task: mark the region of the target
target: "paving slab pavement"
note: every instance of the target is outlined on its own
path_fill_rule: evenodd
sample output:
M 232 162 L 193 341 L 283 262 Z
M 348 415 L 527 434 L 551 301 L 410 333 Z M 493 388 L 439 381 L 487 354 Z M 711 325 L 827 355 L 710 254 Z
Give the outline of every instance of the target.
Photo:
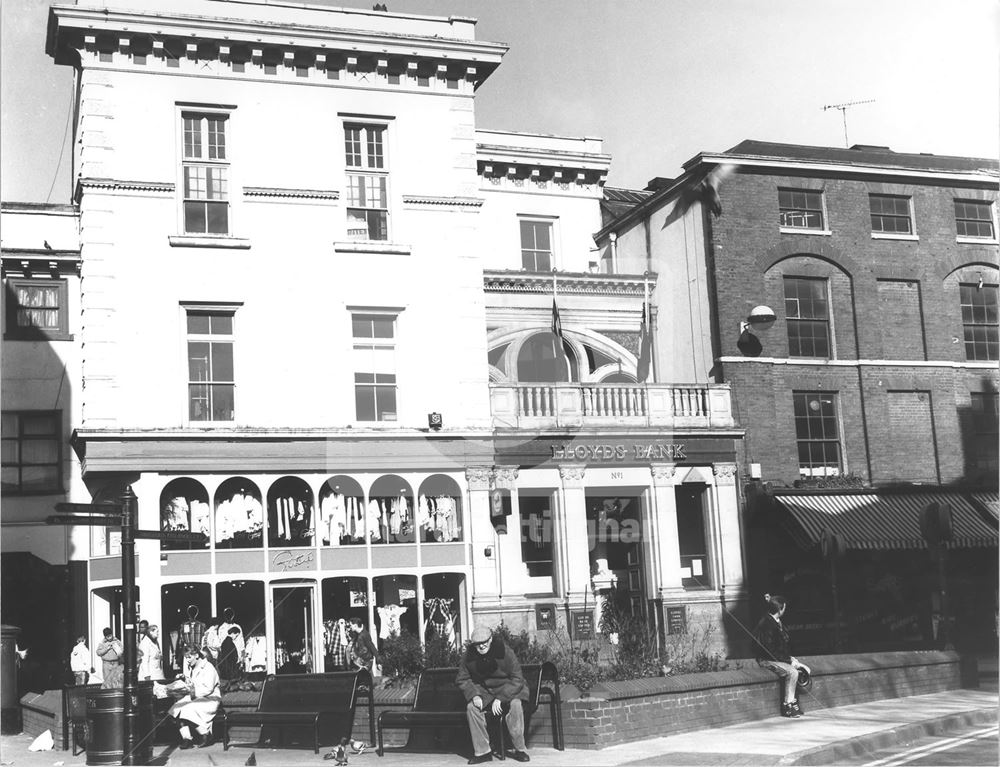
M 599 751 L 570 749 L 562 752 L 543 747 L 531 748 L 531 763 L 544 767 L 597 765 L 608 767 L 631 765 L 716 765 L 731 767 L 742 765 L 804 765 L 835 764 L 849 756 L 882 748 L 921 734 L 940 732 L 970 724 L 991 723 L 997 720 L 998 697 L 995 691 L 954 690 L 926 695 L 878 701 L 809 712 L 801 719 L 774 718 L 612 746 Z M 306 749 L 295 750 L 235 746 L 224 752 L 220 743 L 207 748 L 182 751 L 167 747 L 155 747 L 153 764 L 168 767 L 244 767 L 252 753 L 258 767 L 319 767 L 335 763 L 322 757 L 331 750 L 325 748 L 317 755 Z M 21 735 L 0 737 L 0 767 L 82 767 L 87 763 L 84 754 L 73 757 L 69 751 L 28 752 L 32 737 Z M 350 767 L 434 767 L 465 764 L 466 756 L 446 752 L 420 753 L 388 749 L 383 758 L 372 752 L 349 756 Z M 508 759 L 505 764 L 512 767 L 518 763 Z

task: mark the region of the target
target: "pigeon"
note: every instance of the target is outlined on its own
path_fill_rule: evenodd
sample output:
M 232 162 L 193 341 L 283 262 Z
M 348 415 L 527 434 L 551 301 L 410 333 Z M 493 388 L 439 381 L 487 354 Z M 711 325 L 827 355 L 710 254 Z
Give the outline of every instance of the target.
M 53 249 L 49 242 L 47 240 L 43 240 L 43 245 L 46 250 L 51 250 Z
M 340 766 L 348 764 L 348 757 L 347 753 L 348 739 L 344 736 L 333 751 L 324 755 L 324 760 L 336 759 L 335 764 Z
M 700 201 L 705 204 L 717 219 L 722 213 L 722 206 L 718 191 L 722 182 L 735 172 L 737 166 L 726 164 L 715 167 L 710 171 L 697 183 L 691 185 L 683 192 L 681 204 L 685 211 L 695 202 Z
M 248 758 L 245 763 L 246 767 L 256 767 L 257 763 L 255 752 L 252 752 Z
M 371 747 L 369 744 L 363 741 L 355 739 L 352 739 L 350 743 L 351 748 L 353 753 L 358 755 L 362 754 Z

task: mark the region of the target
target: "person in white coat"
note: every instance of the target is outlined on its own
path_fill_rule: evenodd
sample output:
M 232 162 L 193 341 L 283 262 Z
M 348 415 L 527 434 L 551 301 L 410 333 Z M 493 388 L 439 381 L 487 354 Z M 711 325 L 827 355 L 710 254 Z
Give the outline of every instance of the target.
M 74 675 L 74 682 L 76 686 L 84 686 L 88 683 L 90 674 L 93 672 L 92 660 L 90 651 L 86 644 L 86 637 L 79 636 L 70 657 L 70 662 L 71 670 Z
M 140 681 L 147 680 L 159 681 L 164 679 L 162 668 L 162 653 L 158 643 L 159 635 L 158 625 L 150 625 L 145 633 L 139 639 L 138 648 L 141 652 L 138 671 L 138 677 Z
M 182 740 L 179 748 L 188 749 L 197 743 L 199 747 L 211 746 L 214 741 L 212 734 L 212 723 L 221 702 L 220 680 L 216 668 L 206 657 L 206 651 L 200 648 L 192 648 L 188 653 L 191 669 L 182 687 L 187 693 L 170 708 L 169 715 L 177 719 L 179 732 Z

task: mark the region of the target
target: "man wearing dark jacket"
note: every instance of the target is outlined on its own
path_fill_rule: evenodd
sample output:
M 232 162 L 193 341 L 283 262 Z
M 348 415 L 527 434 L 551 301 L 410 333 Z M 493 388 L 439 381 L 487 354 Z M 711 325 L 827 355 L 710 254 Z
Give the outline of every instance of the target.
M 479 764 L 493 760 L 486 720 L 487 711 L 497 718 L 506 714 L 507 727 L 510 733 L 513 749 L 509 756 L 519 762 L 528 762 L 530 758 L 526 751 L 522 701 L 529 699 L 529 691 L 518 660 L 512 650 L 500 639 L 493 636 L 490 629 L 480 626 L 475 629 L 460 663 L 456 683 L 467 701 L 467 717 L 474 748 L 474 755 L 468 764 Z

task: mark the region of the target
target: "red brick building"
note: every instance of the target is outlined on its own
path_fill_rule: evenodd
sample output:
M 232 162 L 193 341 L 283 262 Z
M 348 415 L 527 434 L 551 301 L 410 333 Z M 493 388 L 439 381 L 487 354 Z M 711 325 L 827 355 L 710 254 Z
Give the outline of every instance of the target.
M 745 493 L 744 526 L 750 593 L 784 592 L 797 602 L 796 616 L 806 640 L 820 646 L 834 639 L 831 564 L 821 545 L 825 529 L 847 550 L 838 564 L 839 642 L 842 647 L 924 645 L 944 641 L 940 614 L 948 608 L 958 643 L 995 641 L 997 593 L 998 339 L 997 160 L 896 153 L 885 147 L 859 146 L 841 149 L 745 141 L 725 152 L 697 154 L 676 180 L 658 178 L 632 208 L 606 225 L 597 236 L 608 271 L 654 271 L 660 275 L 653 298 L 657 323 L 653 366 L 660 381 L 684 372 L 731 384 L 736 417 L 746 431 L 739 468 Z M 942 605 L 939 584 L 920 525 L 922 509 L 936 501 L 950 506 L 953 532 L 946 569 L 950 604 Z

